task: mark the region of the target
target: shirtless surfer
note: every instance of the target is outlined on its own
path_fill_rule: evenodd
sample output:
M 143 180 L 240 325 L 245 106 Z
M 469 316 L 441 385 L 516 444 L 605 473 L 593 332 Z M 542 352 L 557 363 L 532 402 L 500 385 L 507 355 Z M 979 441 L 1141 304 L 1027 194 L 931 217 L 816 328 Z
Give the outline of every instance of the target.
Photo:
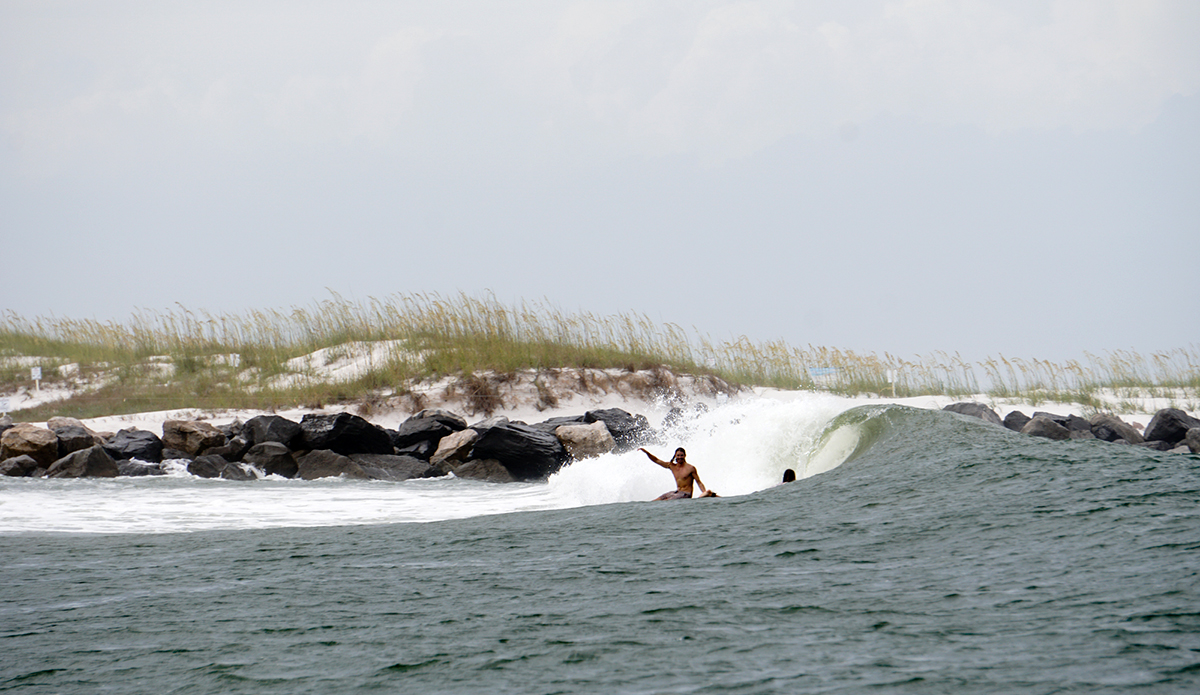
M 663 461 L 652 454 L 644 448 L 640 448 L 653 462 L 671 471 L 677 483 L 677 489 L 660 495 L 655 501 L 691 498 L 693 494 L 693 484 L 698 485 L 702 493 L 701 497 L 717 497 L 716 493 L 707 489 L 699 477 L 696 468 L 686 461 L 686 451 L 682 448 L 677 448 L 671 461 Z

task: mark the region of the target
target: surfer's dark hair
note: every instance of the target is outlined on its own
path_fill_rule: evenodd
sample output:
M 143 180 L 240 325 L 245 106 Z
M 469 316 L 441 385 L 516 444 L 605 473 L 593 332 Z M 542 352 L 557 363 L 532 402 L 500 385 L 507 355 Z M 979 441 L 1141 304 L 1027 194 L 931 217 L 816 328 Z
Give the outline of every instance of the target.
M 686 450 L 682 447 L 678 447 L 675 451 L 675 453 L 683 452 L 686 457 Z

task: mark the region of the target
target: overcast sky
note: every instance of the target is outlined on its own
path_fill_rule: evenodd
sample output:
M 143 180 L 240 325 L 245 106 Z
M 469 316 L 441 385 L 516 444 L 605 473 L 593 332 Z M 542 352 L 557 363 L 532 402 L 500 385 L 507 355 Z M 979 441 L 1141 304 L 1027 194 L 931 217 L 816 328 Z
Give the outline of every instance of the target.
M 1001 355 L 1061 360 L 1120 348 L 1149 352 L 1200 344 L 1200 3 L 1193 0 L 718 2 L 165 2 L 1 0 L 0 22 L 0 307 L 24 315 L 125 320 L 136 308 L 229 312 L 311 305 L 335 291 L 350 300 L 410 293 L 494 293 L 501 301 L 545 300 L 566 311 L 645 314 L 722 340 L 739 337 L 911 356 L 942 350 L 972 359 Z

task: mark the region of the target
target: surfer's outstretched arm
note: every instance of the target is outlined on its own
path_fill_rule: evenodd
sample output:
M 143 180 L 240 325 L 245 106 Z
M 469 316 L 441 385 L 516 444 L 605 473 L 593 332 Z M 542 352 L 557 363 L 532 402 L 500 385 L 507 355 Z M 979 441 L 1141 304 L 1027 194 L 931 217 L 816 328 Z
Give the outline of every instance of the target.
M 643 447 L 638 449 L 643 452 L 648 456 L 650 460 L 657 464 L 666 468 L 670 468 L 667 462 L 663 461 L 655 456 Z

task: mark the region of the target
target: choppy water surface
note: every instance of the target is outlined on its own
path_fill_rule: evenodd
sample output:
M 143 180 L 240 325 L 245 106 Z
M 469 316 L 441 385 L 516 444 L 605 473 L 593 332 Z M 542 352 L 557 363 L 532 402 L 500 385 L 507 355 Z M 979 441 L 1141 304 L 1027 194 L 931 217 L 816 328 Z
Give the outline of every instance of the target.
M 754 480 L 785 464 L 822 467 L 849 456 L 842 466 L 786 486 L 736 485 L 737 464 L 714 467 L 709 484 L 733 496 L 684 502 L 604 502 L 604 496 L 661 492 L 662 480 L 629 481 L 617 456 L 610 477 L 584 466 L 547 485 L 509 492 L 526 511 L 503 511 L 510 502 L 490 502 L 486 513 L 376 524 L 366 515 L 337 526 L 269 523 L 184 532 L 48 533 L 25 528 L 0 534 L 0 690 L 28 693 L 120 693 L 579 692 L 611 693 L 920 692 L 1195 692 L 1200 683 L 1200 585 L 1195 557 L 1200 545 L 1198 458 L 1101 444 L 1034 440 L 946 413 L 876 406 L 798 423 L 774 440 L 776 450 L 744 454 Z M 688 435 L 693 461 L 729 445 L 714 425 Z M 779 429 L 744 414 L 729 426 L 752 428 L 758 441 Z M 26 487 L 0 487 L 5 506 L 24 505 Z M 453 508 L 454 493 L 427 486 L 423 493 Z M 227 487 L 197 485 L 191 493 L 220 500 Z

